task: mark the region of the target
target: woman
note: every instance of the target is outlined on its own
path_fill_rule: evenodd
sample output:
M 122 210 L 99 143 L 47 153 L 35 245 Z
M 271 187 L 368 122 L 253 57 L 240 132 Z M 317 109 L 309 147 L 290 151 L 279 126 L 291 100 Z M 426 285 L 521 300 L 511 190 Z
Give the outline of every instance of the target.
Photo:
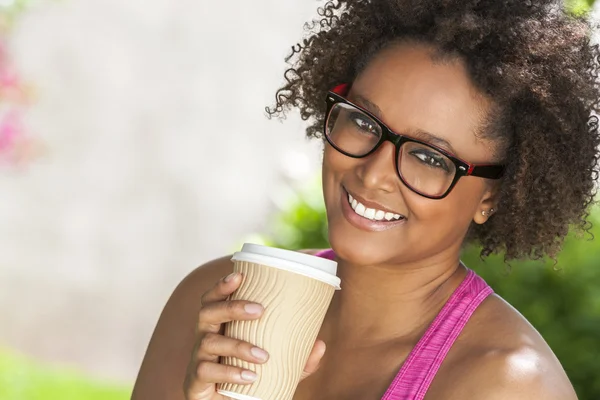
M 570 225 L 586 230 L 586 211 L 593 198 L 599 137 L 594 113 L 598 108 L 596 48 L 589 43 L 590 30 L 584 21 L 567 16 L 553 1 L 443 0 L 332 1 L 319 11 L 322 19 L 313 23 L 311 36 L 292 51 L 293 68 L 286 73 L 287 84 L 279 90 L 273 115 L 294 107 L 310 122 L 307 135 L 324 137 L 323 186 L 332 250 L 317 253 L 337 260 L 344 290 L 336 293 L 294 399 L 447 399 L 576 399 L 576 395 L 560 363 L 535 329 L 459 260 L 464 243 L 480 243 L 483 257 L 500 250 L 509 258 L 556 256 Z M 164 309 L 143 361 L 133 399 L 223 400 L 215 391 L 215 382 L 252 383 L 255 373 L 218 365 L 218 356 L 234 356 L 257 364 L 269 360 L 265 350 L 221 336 L 224 322 L 260 318 L 262 305 L 225 301 L 241 282 L 241 276 L 233 274 L 229 256 L 199 267 L 179 285 Z

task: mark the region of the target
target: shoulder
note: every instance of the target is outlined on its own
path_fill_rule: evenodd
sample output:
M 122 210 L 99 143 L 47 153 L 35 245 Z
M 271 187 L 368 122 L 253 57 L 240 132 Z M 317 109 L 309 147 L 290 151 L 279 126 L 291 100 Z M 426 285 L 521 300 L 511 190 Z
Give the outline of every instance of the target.
M 577 400 L 576 394 L 564 371 L 555 358 L 532 346 L 524 345 L 518 348 L 493 351 L 479 360 L 479 372 L 473 375 L 473 379 L 479 379 L 486 384 L 473 389 L 475 399 L 487 399 L 491 400 L 514 399 Z
M 183 400 L 183 393 L 182 389 L 185 372 L 195 344 L 195 332 L 198 314 L 201 306 L 200 301 L 202 295 L 217 283 L 222 278 L 233 272 L 233 264 L 230 255 L 209 262 L 197 268 L 186 276 L 175 289 L 163 309 L 151 338 L 139 371 L 132 396 L 133 400 L 143 399 L 148 400 L 158 399 Z M 302 253 L 314 254 L 319 250 L 301 250 Z
M 440 372 L 439 389 L 452 392 L 452 396 L 443 398 L 462 398 L 494 400 L 518 399 L 576 400 L 576 394 L 562 366 L 540 334 L 536 330 L 520 313 L 497 295 L 491 295 L 478 309 L 455 344 Z
M 151 338 L 138 375 L 133 392 L 132 399 L 143 399 L 147 400 L 162 399 L 183 400 L 183 382 L 187 365 L 194 347 L 197 316 L 200 309 L 200 301 L 202 294 L 211 288 L 220 279 L 233 271 L 233 264 L 230 260 L 231 256 L 227 256 L 209 262 L 197 268 L 185 277 L 175 289 L 163 309 Z
M 519 400 L 534 399 L 557 400 L 577 400 L 576 394 L 565 373 L 556 358 L 545 349 L 541 349 L 532 343 L 523 343 L 519 346 L 508 348 L 499 347 L 488 349 L 472 359 L 468 378 L 468 382 L 461 382 L 465 391 L 471 394 L 470 398 L 474 399 L 499 400 L 510 399 Z

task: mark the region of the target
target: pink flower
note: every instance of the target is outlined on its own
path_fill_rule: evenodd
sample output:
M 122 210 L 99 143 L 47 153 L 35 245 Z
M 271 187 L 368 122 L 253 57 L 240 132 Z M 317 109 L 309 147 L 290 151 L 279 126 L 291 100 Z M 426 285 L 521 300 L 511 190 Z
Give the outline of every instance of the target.
M 0 153 L 10 150 L 14 145 L 19 136 L 23 133 L 21 122 L 18 115 L 15 111 L 9 111 L 4 115 L 0 121 Z

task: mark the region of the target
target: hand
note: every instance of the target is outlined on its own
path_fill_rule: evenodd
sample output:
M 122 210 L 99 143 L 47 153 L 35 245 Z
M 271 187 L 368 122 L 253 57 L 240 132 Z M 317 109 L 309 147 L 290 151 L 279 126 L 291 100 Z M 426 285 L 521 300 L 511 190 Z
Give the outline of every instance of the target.
M 228 296 L 234 292 L 240 285 L 242 280 L 240 273 L 234 273 L 222 279 L 211 289 L 203 294 L 197 327 L 196 342 L 191 360 L 188 366 L 184 386 L 186 400 L 224 400 L 228 398 L 216 393 L 216 383 L 250 384 L 258 378 L 253 371 L 219 364 L 219 357 L 233 357 L 257 364 L 262 364 L 268 360 L 268 355 L 265 351 L 246 342 L 226 337 L 222 335 L 225 323 L 236 320 L 255 320 L 261 317 L 264 310 L 261 305 L 246 301 L 227 301 Z M 325 351 L 325 342 L 317 340 L 310 355 L 301 379 L 306 378 L 317 370 L 320 361 Z

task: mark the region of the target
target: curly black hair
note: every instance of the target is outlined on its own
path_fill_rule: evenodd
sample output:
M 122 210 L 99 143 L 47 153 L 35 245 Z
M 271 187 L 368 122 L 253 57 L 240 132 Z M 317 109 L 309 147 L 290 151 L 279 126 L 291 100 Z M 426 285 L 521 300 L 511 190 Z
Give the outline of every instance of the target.
M 600 143 L 596 113 L 599 105 L 598 76 L 598 46 L 591 43 L 591 25 L 583 18 L 567 14 L 560 3 L 550 0 L 347 0 L 328 2 L 318 10 L 319 18 L 304 25 L 308 34 L 302 43 L 295 45 L 286 60 L 292 66 L 283 74 L 287 83 L 277 91 L 275 107 L 265 109 L 270 116 L 282 116 L 291 108 L 298 109 L 302 119 L 311 121 L 306 131 L 309 137 L 322 137 L 326 92 L 338 84 L 352 82 L 376 53 L 393 42 L 406 40 L 429 44 L 443 54 L 460 56 L 466 64 L 474 85 L 494 101 L 495 111 L 485 126 L 485 136 L 502 144 L 506 173 L 500 185 L 498 212 L 483 225 L 473 224 L 467 241 L 482 245 L 481 257 L 504 251 L 504 259 L 556 257 L 571 226 L 589 231 L 588 210 L 594 199 L 598 174 L 598 147 Z

